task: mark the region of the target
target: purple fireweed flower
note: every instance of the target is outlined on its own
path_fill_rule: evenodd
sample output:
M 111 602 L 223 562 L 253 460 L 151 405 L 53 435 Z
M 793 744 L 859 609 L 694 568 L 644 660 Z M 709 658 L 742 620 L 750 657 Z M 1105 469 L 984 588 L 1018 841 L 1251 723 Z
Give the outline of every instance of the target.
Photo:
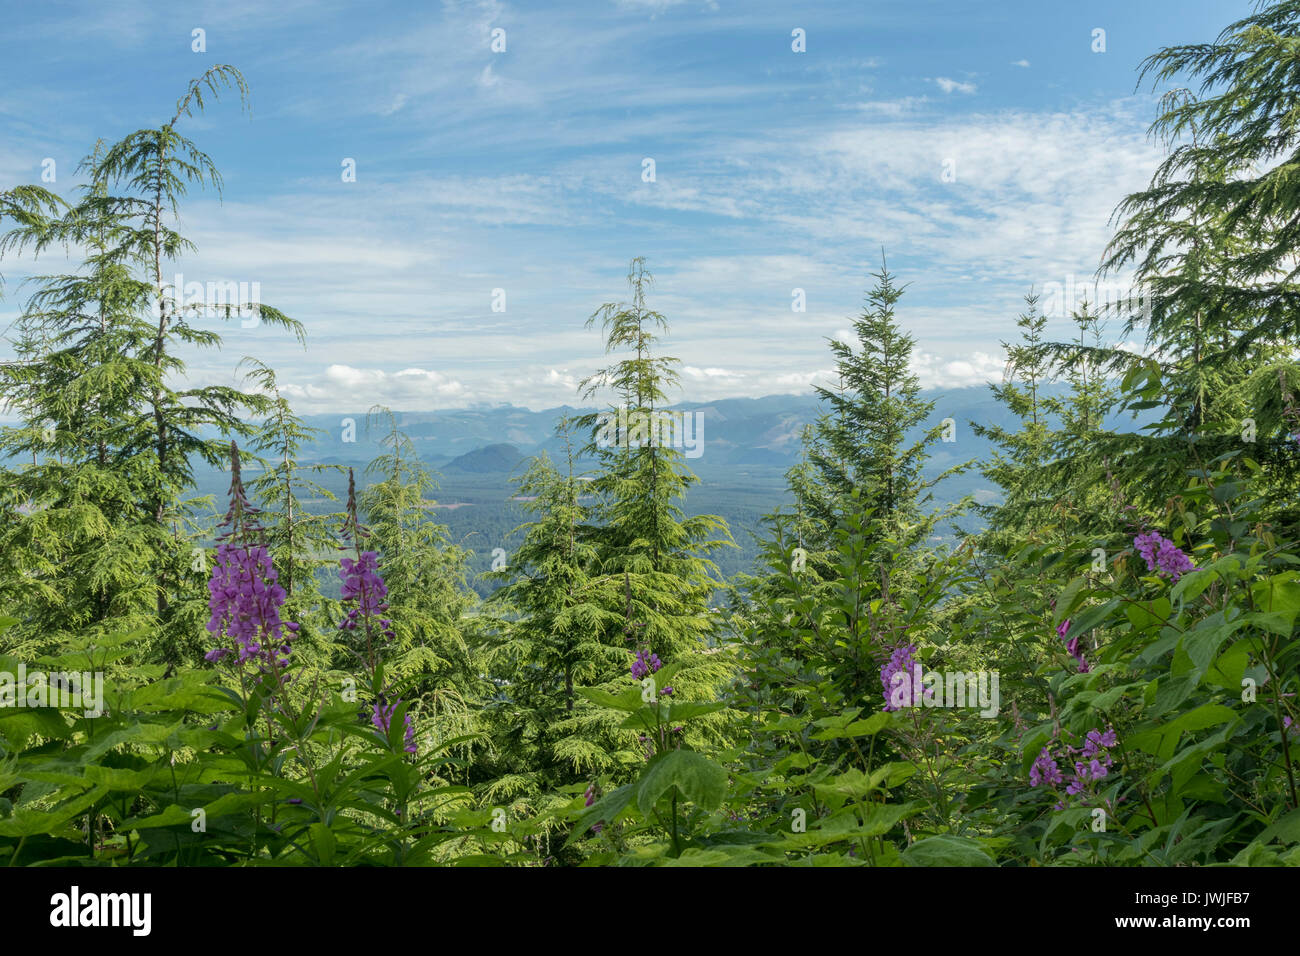
M 1091 669 L 1079 650 L 1079 637 L 1077 636 L 1066 642 L 1066 649 L 1078 663 L 1078 673 L 1089 673 Z M 1060 639 L 1065 640 L 1071 625 L 1071 620 L 1065 619 L 1055 629 Z
M 377 621 L 379 630 L 388 640 L 394 638 L 391 620 L 378 616 L 390 608 L 385 599 L 388 593 L 387 587 L 378 569 L 378 554 L 373 551 L 361 552 L 359 559 L 345 557 L 340 560 L 341 600 L 358 602 L 348 612 L 340 628 L 347 631 L 364 630 L 367 619 Z
M 631 676 L 638 680 L 645 678 L 651 673 L 660 670 L 662 663 L 656 654 L 643 649 L 638 651 L 635 661 L 631 664 Z
M 1090 730 L 1086 736 L 1083 751 L 1084 756 L 1093 757 L 1111 747 L 1116 746 L 1117 740 L 1114 730 L 1110 728 L 1104 734 L 1097 730 Z
M 584 794 L 586 807 L 591 807 L 596 801 L 596 786 L 594 782 L 588 786 Z M 592 825 L 591 829 L 595 834 L 599 835 L 603 829 L 603 822 L 597 822 Z
M 278 576 L 266 547 L 261 545 L 247 546 L 225 542 L 218 545 L 217 558 L 208 583 L 210 617 L 206 627 L 212 635 L 223 635 L 237 645 L 240 665 L 254 659 L 263 666 L 283 667 L 287 665 L 290 643 L 296 635 L 298 624 L 280 620 L 280 610 L 286 597 L 285 591 L 278 583 Z M 235 651 L 232 647 L 218 647 L 205 654 L 205 659 L 216 663 Z
M 1073 772 L 1067 784 L 1049 745 L 1043 748 L 1031 767 L 1029 777 L 1032 788 L 1045 785 L 1057 788 L 1065 782 L 1065 797 L 1092 796 L 1094 783 L 1108 777 L 1114 762 L 1108 750 L 1117 745 L 1117 737 L 1113 728 L 1108 727 L 1106 731 L 1092 730 L 1087 733 L 1082 748 L 1076 748 L 1063 741 L 1065 752 L 1082 757 L 1073 761 Z M 1065 809 L 1067 804 L 1065 799 L 1056 804 L 1055 809 Z
M 1158 532 L 1148 532 L 1134 538 L 1134 549 L 1145 559 L 1149 572 L 1154 572 L 1175 582 L 1184 574 L 1197 569 L 1189 557 L 1170 540 L 1163 538 Z
M 902 708 L 920 706 L 924 700 L 933 700 L 934 688 L 924 689 L 920 665 L 914 659 L 917 645 L 907 644 L 894 647 L 888 662 L 881 668 L 880 675 L 886 701 L 883 710 L 892 712 Z
M 1117 738 L 1113 728 L 1108 728 L 1106 732 L 1092 730 L 1087 733 L 1082 750 L 1067 745 L 1068 750 L 1086 759 L 1074 761 L 1074 775 L 1066 791 L 1068 795 L 1077 795 L 1091 792 L 1091 784 L 1106 778 L 1114 762 L 1108 751 L 1117 744 Z
M 1154 571 L 1156 567 L 1155 553 L 1159 546 L 1162 539 L 1158 533 L 1151 532 L 1140 534 L 1134 538 L 1133 545 L 1138 554 L 1146 560 L 1149 571 Z
M 1078 648 L 1079 642 L 1079 637 L 1076 637 L 1067 642 L 1067 650 L 1078 662 L 1078 673 L 1089 673 L 1091 669 L 1090 665 L 1082 655 Z
M 373 725 L 386 736 L 389 731 L 392 717 L 401 701 L 400 697 L 389 704 L 385 704 L 385 699 L 381 696 L 380 700 L 373 705 L 371 720 Z M 417 748 L 415 740 L 415 728 L 412 716 L 408 711 L 404 718 L 405 733 L 404 738 L 404 751 L 413 754 L 417 753 Z
M 673 688 L 670 684 L 661 689 L 660 696 L 671 696 L 673 693 Z
M 1049 748 L 1044 746 L 1031 767 L 1029 777 L 1031 787 L 1037 787 L 1041 785 L 1055 786 L 1061 783 L 1063 778 L 1057 762 L 1052 756 Z

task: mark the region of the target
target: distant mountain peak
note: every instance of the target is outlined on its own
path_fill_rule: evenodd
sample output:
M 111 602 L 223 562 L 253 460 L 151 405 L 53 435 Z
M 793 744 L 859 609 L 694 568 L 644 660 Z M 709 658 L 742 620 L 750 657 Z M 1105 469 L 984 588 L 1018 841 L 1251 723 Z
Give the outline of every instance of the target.
M 473 450 L 455 458 L 442 467 L 442 471 L 480 474 L 487 473 L 508 473 L 514 471 L 526 457 L 516 445 L 505 443 L 497 443 Z

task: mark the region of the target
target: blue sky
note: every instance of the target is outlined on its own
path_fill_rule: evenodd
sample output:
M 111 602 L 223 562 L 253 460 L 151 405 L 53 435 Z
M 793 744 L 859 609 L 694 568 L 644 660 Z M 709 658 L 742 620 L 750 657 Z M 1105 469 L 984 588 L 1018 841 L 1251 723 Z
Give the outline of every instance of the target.
M 603 302 L 624 298 L 628 259 L 643 254 L 657 279 L 652 305 L 669 317 L 666 351 L 682 359 L 685 400 L 805 391 L 830 368 L 825 337 L 844 334 L 885 248 L 891 270 L 909 286 L 898 315 L 917 340 L 916 370 L 926 386 L 952 387 L 996 379 L 1026 291 L 1093 275 L 1117 200 L 1146 183 L 1162 152 L 1145 134 L 1155 108 L 1149 87 L 1134 90 L 1141 58 L 1167 44 L 1206 41 L 1252 8 L 1240 0 L 1156 0 L 1076 3 L 885 0 L 805 3 L 645 0 L 569 3 L 433 2 L 60 2 L 9 6 L 0 38 L 0 189 L 40 179 L 43 159 L 56 160 L 56 190 L 71 196 L 77 162 L 100 136 L 108 141 L 168 118 L 189 79 L 216 62 L 238 66 L 253 88 L 250 115 L 227 97 L 184 126 L 225 175 L 224 201 L 194 193 L 180 224 L 199 252 L 167 270 L 193 280 L 259 282 L 261 298 L 307 324 L 307 349 L 266 327 L 227 326 L 224 350 L 189 356 L 194 380 L 230 383 L 239 357 L 250 353 L 273 365 L 302 413 L 383 405 L 412 410 L 507 402 L 537 409 L 575 401 L 574 383 L 603 362 L 601 338 L 583 322 Z M 1 259 L 0 329 L 17 317 L 27 274 L 61 269 L 58 257 L 37 262 Z M 343 159 L 356 159 L 356 182 L 342 182 Z M 793 29 L 806 31 L 806 53 L 792 51 Z M 794 288 L 805 290 L 806 312 L 791 311 Z M 493 289 L 505 289 L 505 312 L 492 312 Z M 206 52 L 191 50 L 195 28 L 205 30 Z M 505 52 L 491 50 L 495 28 L 505 30 Z M 1105 52 L 1093 52 L 1095 28 L 1105 30 Z M 643 182 L 644 159 L 655 161 L 655 182 Z M 1069 329 L 1059 308 L 1052 329 Z

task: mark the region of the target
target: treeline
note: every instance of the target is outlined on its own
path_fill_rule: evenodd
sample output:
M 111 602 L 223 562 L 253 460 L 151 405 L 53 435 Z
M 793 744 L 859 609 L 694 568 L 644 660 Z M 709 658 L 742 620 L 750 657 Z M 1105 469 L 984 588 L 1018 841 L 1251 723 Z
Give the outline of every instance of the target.
M 22 421 L 0 432 L 0 452 L 23 462 L 2 471 L 0 521 L 0 860 L 7 864 L 754 865 L 1300 864 L 1298 677 L 1300 423 L 1299 301 L 1290 266 L 1300 246 L 1290 50 L 1300 39 L 1300 0 L 1286 0 L 1228 27 L 1214 43 L 1161 50 L 1143 65 L 1158 85 L 1185 75 L 1199 87 L 1163 97 L 1153 129 L 1170 147 L 1149 188 L 1124 200 L 1103 269 L 1133 272 L 1135 299 L 1107 312 L 1082 304 L 1071 341 L 1053 343 L 1032 292 L 1005 348 L 1010 376 L 992 391 L 1017 424 L 964 423 L 994 445 L 992 456 L 963 464 L 1002 489 L 1002 503 L 935 505 L 926 462 L 945 425 L 917 432 L 931 411 L 911 370 L 902 290 L 883 259 L 850 337 L 829 343 L 837 373 L 788 480 L 793 504 L 768 515 L 758 566 L 728 581 L 714 562 L 734 541 L 723 519 L 683 511 L 694 477 L 680 449 L 611 432 L 599 411 L 561 422 L 562 455 L 536 457 L 516 485 L 528 515 L 486 601 L 470 589 L 466 553 L 428 507 L 433 480 L 387 410 L 373 412 L 386 441 L 333 516 L 309 512 L 302 501 L 323 496 L 320 468 L 297 461 L 310 432 L 283 397 L 270 366 L 245 359 L 246 389 L 183 386 L 182 350 L 220 345 L 214 322 L 241 313 L 178 300 L 162 273 L 192 246 L 176 229 L 188 190 L 221 187 L 217 168 L 180 130 L 217 94 L 247 94 L 238 71 L 219 65 L 191 84 L 168 122 L 92 148 L 75 198 L 31 186 L 0 193 L 4 253 L 76 252 L 81 268 L 38 278 L 21 311 L 17 360 L 0 368 L 0 398 Z M 644 260 L 632 260 L 626 300 L 602 305 L 588 320 L 610 361 L 580 385 L 582 402 L 652 423 L 679 385 Z M 194 520 L 195 459 L 230 469 L 217 544 Z M 985 529 L 943 546 L 934 529 L 976 513 Z M 301 323 L 258 302 L 262 321 L 304 335 Z M 321 570 L 339 578 L 337 597 L 321 593 Z M 1152 424 L 1115 427 L 1128 412 Z M 1142 353 L 1111 345 L 1141 338 Z

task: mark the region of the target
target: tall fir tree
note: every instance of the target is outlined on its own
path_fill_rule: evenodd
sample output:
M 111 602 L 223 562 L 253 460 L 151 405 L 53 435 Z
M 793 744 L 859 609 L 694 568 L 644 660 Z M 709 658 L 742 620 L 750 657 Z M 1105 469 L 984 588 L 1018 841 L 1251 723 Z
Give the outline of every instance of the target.
M 522 541 L 508 554 L 506 566 L 492 574 L 504 583 L 489 599 L 496 633 L 488 655 L 491 674 L 498 675 L 504 689 L 486 708 L 492 728 L 496 770 L 484 796 L 497 803 L 525 798 L 539 811 L 569 801 L 558 793 L 616 767 L 605 735 L 590 733 L 592 704 L 578 693 L 579 687 L 603 684 L 626 668 L 624 649 L 600 641 L 601 635 L 619 626 L 616 579 L 594 573 L 596 549 L 581 533 L 588 516 L 582 498 L 586 483 L 576 476 L 569 420 L 559 425 L 567 449 L 562 473 L 543 452 L 517 481 L 518 495 L 534 520 L 520 526 Z
M 182 386 L 184 348 L 219 346 L 221 335 L 197 324 L 256 308 L 263 324 L 289 329 L 301 338 L 302 326 L 266 304 L 190 302 L 164 280 L 164 268 L 193 247 L 175 228 L 181 201 L 191 186 L 222 186 L 214 162 L 176 128 L 203 108 L 205 98 L 234 87 L 246 103 L 247 87 L 236 69 L 220 64 L 192 82 L 165 125 L 136 131 L 112 146 L 98 145 L 81 166 L 88 178 L 79 201 L 54 218 L 19 217 L 3 248 L 41 252 L 55 245 L 80 245 L 87 250 L 85 268 L 75 274 L 45 277 L 27 305 L 19 351 L 24 360 L 5 377 L 3 400 L 24 410 L 26 430 L 5 432 L 3 449 L 9 453 L 34 454 L 33 467 L 22 475 L 19 493 L 30 503 L 13 535 L 45 551 L 34 556 L 25 618 L 45 620 L 57 634 L 59 614 L 70 611 L 77 626 L 91 625 L 102 616 L 136 618 L 140 587 L 150 588 L 158 656 L 174 664 L 201 649 L 201 631 L 192 600 L 171 606 L 194 586 L 195 503 L 185 498 L 194 487 L 194 462 L 219 465 L 225 453 L 225 436 L 246 432 L 241 412 L 266 410 L 262 398 L 222 386 Z M 62 547 L 60 535 L 101 541 L 98 562 L 70 583 L 50 583 Z
M 827 410 L 817 421 L 807 457 L 811 470 L 801 470 L 793 487 L 801 510 L 814 518 L 821 540 L 809 543 L 817 551 L 831 546 L 834 530 L 845 516 L 866 510 L 881 541 L 897 542 L 895 557 L 876 566 L 883 597 L 888 600 L 896 559 L 912 562 L 916 546 L 924 544 L 947 512 L 927 510 L 934 483 L 965 468 L 960 465 L 928 479 L 923 472 L 931 445 L 940 438 L 941 427 L 921 428 L 936 405 L 920 397 L 920 382 L 910 366 L 915 340 L 898 325 L 895 307 L 905 290 L 897 285 L 882 256 L 882 265 L 862 313 L 853 322 L 856 344 L 833 339 L 829 343 L 836 362 L 837 387 L 815 387 Z
M 622 352 L 624 356 L 580 383 L 584 398 L 605 397 L 606 411 L 582 416 L 578 425 L 590 431 L 591 439 L 583 451 L 595 458 L 596 468 L 589 488 L 595 498 L 590 521 L 582 530 L 582 540 L 594 550 L 593 573 L 617 590 L 618 625 L 604 627 L 601 642 L 624 649 L 629 666 L 638 651 L 655 654 L 665 663 L 680 663 L 681 670 L 674 683 L 675 692 L 684 699 L 714 699 L 732 670 L 716 644 L 720 632 L 718 616 L 710 601 L 721 584 L 711 552 L 732 544 L 725 520 L 713 515 L 684 515 L 683 500 L 697 476 L 685 465 L 683 450 L 688 436 L 703 441 L 703 425 L 692 428 L 687 413 L 666 409 L 668 389 L 678 386 L 677 359 L 656 353 L 659 334 L 669 330 L 665 317 L 648 306 L 647 295 L 654 281 L 640 256 L 629 264 L 630 301 L 604 304 L 588 319 L 588 328 L 598 324 L 603 329 L 606 354 Z M 720 722 L 705 720 L 696 725 L 702 733 L 715 732 Z
M 1275 491 L 1296 484 L 1300 463 L 1290 452 L 1291 423 L 1287 420 L 1285 393 L 1300 384 L 1300 371 L 1291 352 L 1300 330 L 1300 285 L 1296 281 L 1294 252 L 1300 239 L 1300 201 L 1295 160 L 1300 154 L 1300 134 L 1293 119 L 1300 101 L 1294 78 L 1292 49 L 1300 39 L 1300 1 L 1261 4 L 1255 13 L 1227 26 L 1212 43 L 1175 45 L 1146 58 L 1140 76 L 1157 84 L 1186 80 L 1164 92 L 1151 132 L 1169 149 L 1147 188 L 1128 196 L 1116 211 L 1121 224 L 1104 255 L 1103 270 L 1116 275 L 1131 267 L 1140 302 L 1128 303 L 1125 337 L 1142 326 L 1149 359 L 1142 361 L 1112 349 L 1108 370 L 1124 370 L 1130 408 L 1160 407 L 1163 413 L 1155 429 L 1125 433 L 1097 450 L 1112 462 L 1131 501 L 1153 510 L 1182 489 L 1188 470 L 1202 470 L 1221 455 L 1245 453 L 1268 462 Z M 1287 512 L 1293 528 L 1300 517 L 1286 495 L 1275 495 L 1275 511 Z
M 1001 489 L 1002 501 L 975 505 L 973 511 L 987 522 L 981 545 L 995 554 L 1005 554 L 1027 534 L 1032 535 L 1049 525 L 1058 496 L 1056 488 L 1043 471 L 1052 457 L 1052 417 L 1060 409 L 1046 389 L 1054 375 L 1054 363 L 1044 335 L 1048 319 L 1038 308 L 1039 297 L 1031 292 L 1025 297 L 1026 309 L 1015 322 L 1021 333 L 1020 342 L 1002 342 L 1006 358 L 1006 372 L 1003 384 L 990 386 L 993 397 L 1013 415 L 1017 426 L 1015 430 L 990 423 L 968 423 L 974 434 L 991 442 L 993 455 L 981 466 L 981 474 Z

